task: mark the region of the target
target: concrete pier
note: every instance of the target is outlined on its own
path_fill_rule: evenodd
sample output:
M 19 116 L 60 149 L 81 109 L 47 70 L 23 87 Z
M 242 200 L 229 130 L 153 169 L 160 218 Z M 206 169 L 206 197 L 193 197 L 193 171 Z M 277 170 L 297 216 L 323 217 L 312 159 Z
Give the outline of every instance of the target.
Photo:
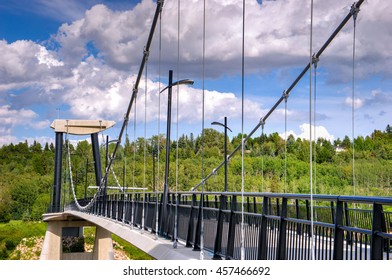
M 44 240 L 40 258 L 42 260 L 113 260 L 114 258 L 113 243 L 111 233 L 107 230 L 90 222 L 65 213 L 52 213 L 50 214 L 44 214 L 43 220 L 48 223 L 48 225 Z M 96 226 L 96 232 L 93 252 L 83 252 L 67 253 L 63 252 L 62 243 L 64 229 L 85 227 L 86 226 Z

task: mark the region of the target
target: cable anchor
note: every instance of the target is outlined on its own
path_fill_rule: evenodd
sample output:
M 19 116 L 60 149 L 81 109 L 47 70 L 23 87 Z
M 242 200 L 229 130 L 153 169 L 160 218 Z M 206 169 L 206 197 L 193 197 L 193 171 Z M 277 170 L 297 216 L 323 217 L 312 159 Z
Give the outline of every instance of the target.
M 356 4 L 358 3 L 354 2 L 351 7 L 351 8 L 350 12 L 353 17 L 354 23 L 355 23 L 357 16 L 360 10 L 359 6 L 358 8 Z
M 151 51 L 147 50 L 146 46 L 144 46 L 143 53 L 146 63 L 147 62 L 149 57 L 150 52 Z
M 262 127 L 263 130 L 264 128 L 265 122 L 264 118 L 261 118 L 259 122 L 259 123 Z
M 133 90 L 133 94 L 135 95 L 135 99 L 136 97 L 137 99 L 138 89 L 134 83 Z
M 317 65 L 320 59 L 320 58 L 315 55 L 317 54 L 313 54 L 312 57 L 312 63 L 314 66 L 314 68 L 317 68 Z
M 289 95 L 289 94 L 286 89 L 283 91 L 283 93 L 282 97 L 285 101 L 286 102 L 287 102 Z

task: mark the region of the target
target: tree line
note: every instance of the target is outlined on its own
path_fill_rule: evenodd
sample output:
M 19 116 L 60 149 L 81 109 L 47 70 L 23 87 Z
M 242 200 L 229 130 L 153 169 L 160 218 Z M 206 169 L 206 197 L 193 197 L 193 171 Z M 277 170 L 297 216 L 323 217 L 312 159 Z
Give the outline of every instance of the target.
M 384 131 L 376 130 L 369 136 L 358 136 L 353 141 L 347 136 L 333 142 L 320 138 L 312 143 L 314 171 L 315 175 L 315 193 L 351 195 L 361 195 L 392 196 L 392 129 L 389 124 Z M 0 223 L 12 219 L 39 220 L 50 204 L 53 181 L 54 159 L 54 144 L 46 143 L 43 147 L 38 141 L 30 145 L 26 142 L 4 145 L 0 149 Z M 291 135 L 284 141 L 277 132 L 268 135 L 264 134 L 250 139 L 245 144 L 244 166 L 246 191 L 272 192 L 309 193 L 309 141 Z M 170 143 L 171 150 L 170 157 L 169 184 L 171 190 L 187 191 L 201 182 L 202 177 L 213 171 L 224 159 L 224 134 L 209 128 L 204 130 L 202 135 L 183 135 Z M 110 173 L 108 185 L 120 184 L 130 187 L 147 187 L 149 191 L 162 191 L 166 153 L 165 149 L 166 141 L 164 135 L 156 135 L 147 139 L 141 137 L 132 140 L 127 137 L 118 150 L 113 166 L 113 172 L 116 176 Z M 96 190 L 86 188 L 95 184 L 91 143 L 87 141 L 80 141 L 75 145 L 70 144 L 72 168 L 72 176 L 78 197 L 89 196 Z M 239 152 L 231 157 L 228 170 L 228 191 L 241 191 L 242 162 L 241 153 Z M 224 168 L 216 171 L 204 186 L 206 191 L 222 191 L 224 187 Z M 66 161 L 66 141 L 63 155 L 63 199 L 71 200 L 69 185 L 70 176 Z M 234 150 L 241 142 L 244 135 L 239 134 L 231 139 L 227 138 L 228 153 Z M 101 160 L 104 171 L 106 147 L 101 145 Z M 115 143 L 108 146 L 109 154 L 113 151 Z

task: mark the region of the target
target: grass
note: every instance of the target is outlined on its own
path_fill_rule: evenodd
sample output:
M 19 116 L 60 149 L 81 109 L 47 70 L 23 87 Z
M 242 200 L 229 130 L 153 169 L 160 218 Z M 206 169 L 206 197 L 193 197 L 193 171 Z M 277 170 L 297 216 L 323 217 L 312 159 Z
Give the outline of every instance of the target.
M 0 260 L 4 260 L 9 259 L 10 255 L 15 248 L 24 238 L 28 238 L 38 236 L 44 236 L 47 226 L 47 224 L 43 222 L 27 222 L 19 220 L 11 220 L 9 223 L 0 223 Z

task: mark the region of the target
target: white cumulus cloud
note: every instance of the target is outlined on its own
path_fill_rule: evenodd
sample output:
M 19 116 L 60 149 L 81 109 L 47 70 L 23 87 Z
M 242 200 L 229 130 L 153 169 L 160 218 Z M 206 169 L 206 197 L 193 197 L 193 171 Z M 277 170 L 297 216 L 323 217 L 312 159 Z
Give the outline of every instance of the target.
M 299 138 L 307 140 L 311 139 L 310 138 L 310 131 L 312 134 L 312 138 L 313 142 L 316 139 L 322 138 L 330 141 L 333 142 L 335 138 L 334 135 L 330 134 L 327 129 L 323 126 L 316 126 L 310 125 L 307 123 L 305 123 L 299 126 L 299 128 L 300 132 L 298 134 L 292 130 L 288 131 L 287 132 L 287 137 L 292 134 L 295 138 Z M 285 133 L 281 133 L 280 135 L 283 139 L 285 137 Z

